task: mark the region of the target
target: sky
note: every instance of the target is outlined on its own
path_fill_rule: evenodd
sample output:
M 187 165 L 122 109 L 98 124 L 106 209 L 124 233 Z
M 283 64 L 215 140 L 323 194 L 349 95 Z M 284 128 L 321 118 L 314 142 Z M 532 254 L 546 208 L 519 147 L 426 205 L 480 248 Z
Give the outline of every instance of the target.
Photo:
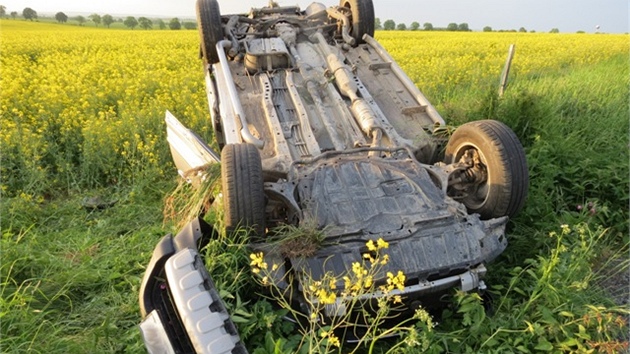
M 383 22 L 388 19 L 392 19 L 397 23 L 409 23 L 416 21 L 422 24 L 429 22 L 436 27 L 445 27 L 450 23 L 468 23 L 471 29 L 480 30 L 487 25 L 496 30 L 503 29 L 518 29 L 522 27 L 540 32 L 547 32 L 553 28 L 557 28 L 562 32 L 574 32 L 578 31 L 595 32 L 598 25 L 601 32 L 616 33 L 625 33 L 629 31 L 628 19 L 630 6 L 628 0 L 431 0 L 373 0 L 376 16 Z M 76 13 L 87 14 L 95 13 L 102 14 L 164 17 L 195 18 L 195 0 L 118 0 L 96 1 L 74 0 L 0 0 L 0 4 L 6 6 L 7 12 L 17 11 L 20 15 L 24 7 L 31 7 L 40 14 L 52 14 L 61 11 L 69 15 Z M 246 13 L 252 7 L 261 7 L 267 5 L 268 0 L 219 0 L 222 14 Z M 282 6 L 298 5 L 304 8 L 313 1 L 306 0 L 277 0 Z M 334 0 L 319 0 L 325 4 L 330 5 L 337 4 Z

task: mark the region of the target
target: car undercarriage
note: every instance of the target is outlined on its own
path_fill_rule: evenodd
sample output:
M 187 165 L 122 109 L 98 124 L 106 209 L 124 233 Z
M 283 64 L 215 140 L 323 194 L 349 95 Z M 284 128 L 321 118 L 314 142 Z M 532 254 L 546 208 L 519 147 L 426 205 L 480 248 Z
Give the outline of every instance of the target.
M 166 119 L 169 145 L 180 175 L 194 184 L 203 183 L 206 166 L 220 162 L 225 229 L 229 234 L 247 229 L 252 252 L 263 254 L 266 263 L 279 266 L 270 283 L 283 291 L 301 311 L 309 312 L 301 279 L 321 280 L 328 276 L 340 279 L 369 253 L 365 243 L 379 239 L 387 243 L 390 261 L 377 272 L 374 281 L 383 284 L 387 273 L 401 271 L 406 275 L 404 286 L 395 291 L 409 303 L 455 288 L 468 291 L 484 289 L 485 264 L 496 258 L 506 248 L 505 225 L 522 207 L 528 191 L 527 165 L 522 147 L 512 130 L 501 122 L 488 120 L 466 123 L 449 136 L 435 134 L 446 126 L 444 119 L 374 37 L 374 12 L 371 0 L 342 0 L 337 7 L 314 3 L 303 10 L 297 7 L 280 7 L 275 4 L 243 14 L 222 15 L 216 0 L 198 0 L 196 9 L 209 110 L 209 119 L 220 155 L 168 112 Z M 212 303 L 220 303 L 210 277 L 199 261 L 199 241 L 214 234 L 202 219 L 193 220 L 178 237 L 164 241 L 156 250 L 140 291 L 143 316 L 156 322 L 147 333 L 169 327 L 168 311 L 180 319 L 179 331 L 157 336 L 172 342 L 184 332 L 197 352 L 232 352 L 244 349 L 223 307 L 206 309 Z M 285 254 L 271 238 L 283 237 L 274 230 L 283 225 L 311 228 L 323 236 L 315 252 Z M 218 328 L 223 328 L 220 350 L 208 351 L 210 347 L 198 322 L 219 320 Z M 336 317 L 349 311 L 341 295 L 326 315 Z M 179 289 L 186 274 L 175 272 L 178 262 L 190 268 L 191 288 Z M 195 297 L 202 297 L 200 314 L 181 309 Z M 344 283 L 339 283 L 335 290 L 344 294 Z M 160 308 L 155 303 L 170 303 Z

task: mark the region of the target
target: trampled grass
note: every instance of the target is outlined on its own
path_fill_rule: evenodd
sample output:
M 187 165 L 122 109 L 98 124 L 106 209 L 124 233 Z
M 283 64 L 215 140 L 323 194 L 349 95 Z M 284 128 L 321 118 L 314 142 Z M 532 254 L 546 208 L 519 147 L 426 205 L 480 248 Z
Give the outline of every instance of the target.
M 174 221 L 163 225 L 164 198 L 176 188 L 176 176 L 165 139 L 163 116 L 167 108 L 203 136 L 211 140 L 196 31 L 123 31 L 1 20 L 0 172 L 1 178 L 0 349 L 4 352 L 102 353 L 143 351 L 136 325 L 139 320 L 137 294 L 143 270 L 157 241 L 167 232 L 176 232 Z M 625 314 L 598 285 L 599 266 L 607 264 L 605 257 L 623 259 L 627 255 L 628 185 L 628 51 L 628 37 L 623 35 L 380 32 L 376 35 L 452 125 L 486 117 L 502 120 L 513 128 L 526 148 L 531 178 L 530 197 L 523 212 L 511 222 L 508 249 L 489 269 L 488 283 L 494 296 L 495 313 L 486 312 L 475 296 L 458 296 L 429 338 L 434 352 L 506 352 L 507 348 L 523 352 L 588 350 L 621 352 L 627 343 L 619 317 Z M 247 270 L 248 257 L 238 240 L 216 241 L 210 246 L 210 267 L 230 307 L 235 310 L 251 350 L 262 344 L 267 333 L 275 340 L 292 336 L 270 305 L 242 289 L 254 283 Z M 504 98 L 497 98 L 498 79 L 510 42 L 518 45 L 509 88 Z M 81 201 L 94 195 L 116 204 L 102 211 L 85 210 Z M 616 266 L 627 271 L 627 261 Z

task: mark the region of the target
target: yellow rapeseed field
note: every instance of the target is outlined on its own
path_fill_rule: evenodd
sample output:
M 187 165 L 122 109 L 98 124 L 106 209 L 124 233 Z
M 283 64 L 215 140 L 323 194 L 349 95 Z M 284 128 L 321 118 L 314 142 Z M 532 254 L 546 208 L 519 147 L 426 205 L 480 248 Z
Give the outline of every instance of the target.
M 133 181 L 141 177 L 162 175 L 173 171 L 164 136 L 164 110 L 170 110 L 204 136 L 210 137 L 201 62 L 198 58 L 198 36 L 196 31 L 113 30 L 7 20 L 1 20 L 0 137 L 2 191 L 11 195 L 40 196 L 55 190 L 66 191 Z M 430 98 L 439 91 L 497 81 L 510 43 L 516 44 L 517 52 L 512 71 L 515 78 L 595 63 L 629 51 L 628 36 L 615 35 L 499 33 L 396 32 L 377 32 L 377 37 L 414 81 Z
M 487 33 L 435 32 L 393 32 L 377 32 L 377 38 L 389 51 L 420 89 L 429 93 L 439 89 L 448 89 L 458 85 L 476 85 L 491 78 L 498 85 L 499 77 L 506 60 L 510 44 L 516 44 L 516 54 L 512 63 L 511 77 L 515 79 L 519 76 L 543 74 L 561 69 L 601 62 L 621 54 L 627 54 L 630 49 L 627 35 L 560 34 L 536 33 L 503 33 L 491 32 Z
M 112 30 L 10 21 L 2 21 L 1 94 L 0 104 L 3 189 L 11 194 L 38 194 L 50 187 L 69 188 L 117 183 L 137 178 L 142 171 L 163 172 L 162 166 L 169 158 L 163 139 L 163 113 L 167 108 L 200 130 L 206 125 L 194 123 L 205 119 L 207 113 L 201 64 L 198 58 L 197 32 L 191 31 L 142 31 Z

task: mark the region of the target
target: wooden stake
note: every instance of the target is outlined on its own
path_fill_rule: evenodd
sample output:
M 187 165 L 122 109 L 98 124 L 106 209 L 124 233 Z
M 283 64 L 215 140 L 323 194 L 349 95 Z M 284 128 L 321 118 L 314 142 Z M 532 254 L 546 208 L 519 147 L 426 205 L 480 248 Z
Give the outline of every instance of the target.
M 511 44 L 509 48 L 508 56 L 504 67 L 501 75 L 501 79 L 499 91 L 499 97 L 502 97 L 506 88 L 507 88 L 509 72 L 510 70 L 512 60 L 515 53 L 515 45 Z

